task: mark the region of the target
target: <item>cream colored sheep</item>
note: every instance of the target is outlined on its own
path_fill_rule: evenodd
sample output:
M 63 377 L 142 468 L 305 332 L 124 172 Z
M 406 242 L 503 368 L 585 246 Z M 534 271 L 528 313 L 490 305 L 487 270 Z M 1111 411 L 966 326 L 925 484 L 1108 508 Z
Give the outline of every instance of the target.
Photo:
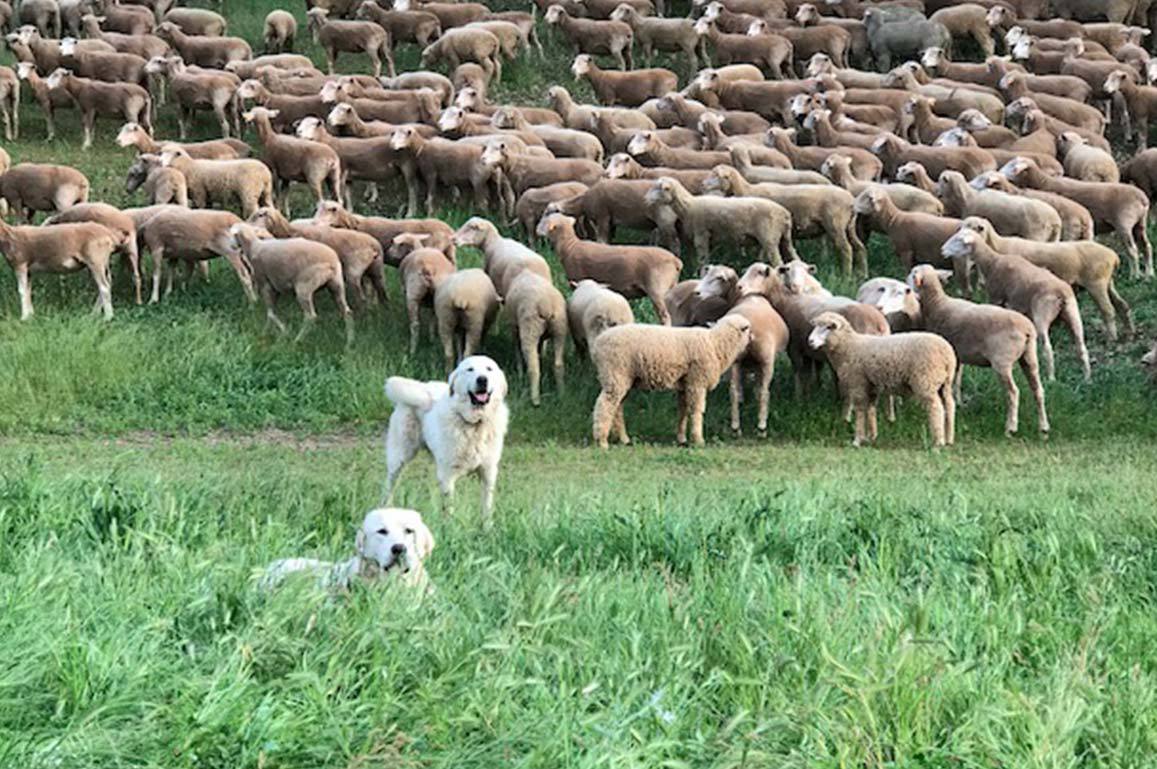
M 46 219 L 42 224 L 49 225 L 88 222 L 103 225 L 117 236 L 117 251 L 127 263 L 133 283 L 136 304 L 140 305 L 142 301 L 141 276 L 135 223 L 131 217 L 115 207 L 105 203 L 81 203 L 72 206 Z
M 691 442 L 703 446 L 703 422 L 707 392 L 716 386 L 723 374 L 746 348 L 751 336 L 751 324 L 744 316 L 728 314 L 710 329 L 631 324 L 610 329 L 601 334 L 591 348 L 601 388 L 593 413 L 593 438 L 600 448 L 607 448 L 609 435 L 613 426 L 621 444 L 629 443 L 622 408 L 623 401 L 634 387 L 646 390 L 676 390 L 679 400 L 679 417 L 676 439 L 679 444 L 687 443 L 687 425 L 690 420 Z
M 296 20 L 292 14 L 284 10 L 277 9 L 270 12 L 265 18 L 263 33 L 264 48 L 266 53 L 280 53 L 293 50 L 297 31 L 297 25 Z
M 481 342 L 497 314 L 501 300 L 488 275 L 482 269 L 467 269 L 455 272 L 446 277 L 436 288 L 434 296 L 434 309 L 441 341 L 447 375 L 451 372 L 459 360 L 471 356 L 481 349 Z
M 729 314 L 743 316 L 752 325 L 749 342 L 731 367 L 730 397 L 731 415 L 731 428 L 736 434 L 740 434 L 739 406 L 742 399 L 743 377 L 746 372 L 754 369 L 758 377 L 757 390 L 758 402 L 757 429 L 760 436 L 766 435 L 769 410 L 770 386 L 774 373 L 775 360 L 778 354 L 786 351 L 789 338 L 789 333 L 786 323 L 765 297 L 752 295 L 742 298 L 731 309 Z
M 0 199 L 5 200 L 13 212 L 30 222 L 35 211 L 62 211 L 75 204 L 87 201 L 90 187 L 87 177 L 79 171 L 68 166 L 32 163 L 20 163 L 10 167 L 0 167 Z
M 885 317 L 892 332 L 897 333 L 921 329 L 921 312 L 919 299 L 912 288 L 902 281 L 884 277 L 877 277 L 864 282 L 858 290 L 856 300 L 861 303 L 875 306 Z
M 423 305 L 432 307 L 437 287 L 455 271 L 455 266 L 441 250 L 424 246 L 429 236 L 416 233 L 402 233 L 394 236 L 390 251 L 391 258 L 397 258 L 408 318 L 410 339 L 409 350 L 411 356 L 416 353 L 420 335 L 420 310 Z
M 855 447 L 875 440 L 877 436 L 876 403 L 881 394 L 912 395 L 925 405 L 933 447 L 954 444 L 955 400 L 952 391 L 957 362 L 952 346 L 939 335 L 921 332 L 882 336 L 858 334 L 843 315 L 827 312 L 815 317 L 808 342 L 815 349 L 823 349 L 836 372 L 842 390 L 855 409 Z
M 247 158 L 232 160 L 200 160 L 191 158 L 185 150 L 178 148 L 168 148 L 161 153 L 161 164 L 179 171 L 185 178 L 189 198 L 194 208 L 204 208 L 214 203 L 223 205 L 237 201 L 240 205 L 243 217 L 250 217 L 260 206 L 274 206 L 273 191 L 273 177 L 269 169 L 262 161 Z
M 594 280 L 586 279 L 573 284 L 572 293 L 567 302 L 567 316 L 570 333 L 578 350 L 585 353 L 596 338 L 609 328 L 635 323 L 634 318 L 629 302 L 620 294 Z
M 706 326 L 724 316 L 740 298 L 738 287 L 739 276 L 731 266 L 713 264 L 704 266 L 700 269 L 699 278 L 682 281 L 673 287 L 665 296 L 665 303 L 674 326 Z
M 121 237 L 102 225 L 90 222 L 52 225 L 39 227 L 29 226 L 9 226 L 0 219 L 0 249 L 15 274 L 21 303 L 21 320 L 29 320 L 33 315 L 29 272 L 71 273 L 87 268 L 98 289 L 98 299 L 94 310 L 102 311 L 106 320 L 112 318 L 111 281 L 109 266 L 111 254 L 121 243 Z
M 939 184 L 940 196 L 949 215 L 961 218 L 976 216 L 987 218 L 1000 234 L 1045 242 L 1057 241 L 1061 236 L 1062 224 L 1059 214 L 1053 207 L 1041 201 L 986 188 L 978 190 L 970 186 L 963 175 L 954 171 L 945 171 L 940 174 Z
M 538 406 L 541 402 L 540 387 L 540 349 L 548 342 L 553 346 L 553 368 L 556 387 L 561 391 L 563 387 L 565 343 L 567 332 L 567 305 L 562 295 L 546 277 L 524 269 L 514 277 L 503 296 L 504 303 L 511 314 L 513 345 L 520 350 L 529 381 L 532 405 Z
M 551 278 L 550 266 L 539 254 L 515 240 L 502 237 L 494 223 L 480 217 L 473 217 L 455 232 L 453 239 L 456 246 L 472 246 L 482 251 L 484 256 L 483 268 L 492 280 L 500 296 L 507 297 L 512 283 L 524 271 L 535 273 L 549 282 Z
M 134 216 L 142 248 L 150 253 L 153 259 L 153 284 L 150 302 L 155 303 L 160 300 L 160 287 L 167 262 L 181 261 L 186 266 L 186 280 L 190 275 L 195 264 L 218 257 L 224 257 L 230 264 L 238 278 L 249 301 L 257 301 L 251 279 L 251 271 L 230 235 L 230 228 L 241 221 L 235 214 L 225 211 L 186 208 L 178 206 L 154 206 L 157 212 L 140 220 Z M 166 297 L 172 290 L 172 273 L 170 269 L 166 289 Z
M 1062 160 L 1066 176 L 1089 182 L 1120 182 L 1120 170 L 1113 156 L 1101 148 L 1091 145 L 1078 133 L 1071 131 L 1065 131 L 1058 136 L 1056 142 L 1058 155 Z

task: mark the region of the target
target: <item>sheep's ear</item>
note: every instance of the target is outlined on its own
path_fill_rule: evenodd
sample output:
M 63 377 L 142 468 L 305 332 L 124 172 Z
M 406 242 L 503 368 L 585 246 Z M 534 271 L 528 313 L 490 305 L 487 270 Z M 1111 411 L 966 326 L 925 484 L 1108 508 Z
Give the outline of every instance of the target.
M 954 272 L 947 270 L 937 269 L 936 274 L 941 282 L 942 283 L 946 283 L 954 277 Z
M 708 265 L 702 265 L 699 270 L 698 275 L 701 279 L 706 276 L 709 268 Z
M 815 274 L 816 272 L 816 265 L 812 264 L 807 264 L 807 269 L 810 274 Z

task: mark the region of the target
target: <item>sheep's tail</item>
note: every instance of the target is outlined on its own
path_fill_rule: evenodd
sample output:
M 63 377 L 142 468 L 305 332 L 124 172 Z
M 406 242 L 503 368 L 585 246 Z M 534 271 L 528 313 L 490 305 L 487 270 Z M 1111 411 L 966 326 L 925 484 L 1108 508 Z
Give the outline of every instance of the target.
M 385 393 L 388 399 L 397 406 L 410 408 L 419 411 L 428 411 L 441 394 L 440 390 L 446 386 L 440 382 L 423 382 L 403 377 L 388 377 L 385 383 Z

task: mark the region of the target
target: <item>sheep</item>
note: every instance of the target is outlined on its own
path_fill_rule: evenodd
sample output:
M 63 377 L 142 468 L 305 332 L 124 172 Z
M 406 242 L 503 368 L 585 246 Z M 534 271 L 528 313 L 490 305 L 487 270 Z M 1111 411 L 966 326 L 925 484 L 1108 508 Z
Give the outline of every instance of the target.
M 1062 223 L 1061 240 L 1087 240 L 1093 238 L 1095 229 L 1092 217 L 1088 210 L 1078 203 L 1056 194 L 1028 188 L 1019 188 L 998 172 L 988 172 L 977 177 L 970 182 L 971 186 L 977 189 L 994 189 L 1010 194 L 1026 197 L 1046 203 L 1058 212 Z
M 854 198 L 849 192 L 833 185 L 751 184 L 735 169 L 726 165 L 715 166 L 707 185 L 707 190 L 721 192 L 724 196 L 762 197 L 781 205 L 790 213 L 795 237 L 825 235 L 838 253 L 843 270 L 850 274 L 853 268 L 853 258 L 858 256 L 859 268 L 867 272 L 866 249 L 855 231 Z
M 16 72 L 10 68 L 0 66 L 0 116 L 3 120 L 4 126 L 4 133 L 6 141 L 13 141 L 18 138 L 19 129 L 20 81 Z
M 858 148 L 864 150 L 870 150 L 877 138 L 876 135 L 837 131 L 830 121 L 830 111 L 825 109 L 814 109 L 804 118 L 803 127 L 810 132 L 814 143 L 821 147 L 837 149 L 842 148 Z
M 315 221 L 321 224 L 359 231 L 373 236 L 378 240 L 385 252 L 386 262 L 392 266 L 399 266 L 400 257 L 391 260 L 389 251 L 398 235 L 404 234 L 423 236 L 424 247 L 440 251 L 452 265 L 456 263 L 456 251 L 453 238 L 454 230 L 443 221 L 436 219 L 389 219 L 382 217 L 356 215 L 344 209 L 339 202 L 324 201 L 318 204 L 315 215 Z
M 636 107 L 651 98 L 656 98 L 676 89 L 678 85 L 678 79 L 674 72 L 664 69 L 649 69 L 620 72 L 600 69 L 590 54 L 580 54 L 573 60 L 572 71 L 577 81 L 586 78 L 590 83 L 600 103 L 607 105 L 620 104 L 631 107 Z
M 21 0 L 18 7 L 18 20 L 21 25 L 29 25 L 35 27 L 41 36 L 46 38 L 51 37 L 59 38 L 62 33 L 61 11 L 57 0 Z
M 299 137 L 323 144 L 333 149 L 339 156 L 343 176 L 344 198 L 349 204 L 352 199 L 350 187 L 354 181 L 364 181 L 370 184 L 369 202 L 378 200 L 378 184 L 387 182 L 396 176 L 400 169 L 408 184 L 413 184 L 414 166 L 402 161 L 402 157 L 390 147 L 390 137 L 359 138 L 333 137 L 318 118 L 308 117 L 298 123 L 297 133 Z
M 700 36 L 704 58 L 718 66 L 736 63 L 753 64 L 777 80 L 793 74 L 792 67 L 794 47 L 788 39 L 776 34 L 732 34 L 720 31 L 714 22 L 702 17 L 694 25 L 693 29 Z M 709 58 L 706 53 L 706 46 L 709 41 L 714 52 Z
M 1061 220 L 1055 209 L 1043 202 L 990 189 L 977 190 L 969 185 L 962 174 L 954 171 L 944 171 L 940 176 L 939 186 L 941 200 L 945 203 L 947 214 L 963 219 L 972 215 L 988 219 L 999 234 L 1046 242 L 1059 240 L 1062 228 Z
M 1055 379 L 1055 364 L 1049 331 L 1053 322 L 1059 318 L 1067 325 L 1074 338 L 1086 383 L 1091 380 L 1091 370 L 1083 332 L 1083 324 L 1071 286 L 1044 268 L 1039 267 L 1016 255 L 1002 255 L 993 250 L 986 242 L 984 236 L 968 228 L 963 228 L 944 244 L 942 253 L 955 261 L 962 259 L 976 264 L 984 278 L 989 296 L 993 303 L 1015 309 L 1031 319 L 1043 344 L 1045 362 L 1050 381 Z
M 742 144 L 737 144 L 730 147 L 730 164 L 743 175 L 751 183 L 807 184 L 820 185 L 829 183 L 828 179 L 823 174 L 812 171 L 791 169 L 785 169 L 755 164 L 750 146 Z
M 987 219 L 970 216 L 963 221 L 962 226 L 980 234 L 990 248 L 1001 254 L 1016 255 L 1039 267 L 1044 268 L 1071 285 L 1083 287 L 1093 300 L 1104 322 L 1106 334 L 1112 343 L 1117 339 L 1116 315 L 1119 311 L 1124 317 L 1127 334 L 1132 335 L 1134 330 L 1131 308 L 1117 291 L 1113 281 L 1120 259 L 1114 251 L 1092 240 L 1043 243 L 1012 237 L 1001 237 Z
M 536 238 L 536 227 L 546 210 L 552 203 L 568 200 L 586 191 L 589 186 L 576 182 L 563 182 L 530 189 L 520 195 L 515 206 L 515 215 L 524 232 L 526 241 L 533 243 Z
M 248 43 L 243 39 L 234 37 L 203 37 L 186 35 L 174 22 L 164 22 L 157 27 L 156 35 L 171 44 L 176 51 L 186 63 L 207 68 L 222 69 L 230 62 L 252 59 L 252 51 Z
M 553 347 L 553 365 L 555 382 L 560 392 L 563 386 L 565 343 L 567 331 L 567 306 L 562 294 L 553 286 L 549 279 L 528 270 L 523 270 L 517 274 L 503 295 L 503 302 L 511 314 L 513 345 L 521 351 L 521 358 L 525 365 L 530 386 L 531 401 L 534 406 L 541 405 L 539 349 L 548 341 Z
M 817 172 L 821 169 L 824 161 L 833 154 L 847 155 L 852 161 L 852 171 L 856 179 L 867 181 L 878 181 L 884 166 L 882 162 L 872 154 L 861 149 L 844 147 L 836 148 L 801 147 L 792 142 L 792 131 L 773 127 L 768 130 L 766 140 L 768 144 L 788 157 L 794 168 L 811 170 Z
M 895 183 L 877 184 L 856 179 L 851 170 L 851 159 L 845 155 L 833 154 L 828 157 L 821 166 L 821 173 L 833 183 L 848 191 L 854 196 L 858 196 L 869 187 L 874 186 L 884 191 L 898 208 L 905 211 L 918 212 L 939 216 L 944 214 L 944 206 L 935 195 L 912 185 Z
M 576 54 L 606 54 L 612 56 L 621 70 L 633 69 L 631 48 L 634 36 L 631 26 L 624 22 L 611 20 L 603 21 L 573 17 L 560 5 L 551 5 L 545 13 L 544 20 L 548 25 L 557 26 L 575 49 Z
M 1032 104 L 1047 114 L 1061 121 L 1098 134 L 1103 132 L 1105 123 L 1104 116 L 1095 108 L 1075 99 L 1034 90 L 1027 74 L 1018 72 L 1009 72 L 1001 78 L 998 85 L 1010 104 L 1020 99 L 1031 100 Z
M 92 222 L 102 225 L 115 234 L 117 241 L 116 251 L 120 252 L 127 261 L 134 287 L 135 301 L 138 306 L 142 303 L 141 280 L 136 228 L 132 218 L 113 206 L 103 203 L 80 203 L 53 215 L 44 221 L 45 226 L 83 222 Z
M 91 148 L 96 117 L 101 116 L 121 117 L 125 121 L 139 123 L 151 132 L 150 112 L 152 103 L 148 91 L 138 85 L 130 83 L 109 83 L 82 78 L 62 68 L 54 71 L 44 82 L 51 91 L 58 88 L 70 95 L 82 113 L 83 140 L 82 149 Z
M 1124 242 L 1131 261 L 1131 272 L 1134 277 L 1142 275 L 1141 256 L 1137 241 L 1139 240 L 1145 251 L 1145 276 L 1153 276 L 1152 249 L 1146 228 L 1149 200 L 1145 193 L 1131 185 L 1080 181 L 1068 179 L 1054 179 L 1045 175 L 1031 160 L 1017 158 L 1000 169 L 1002 174 L 1017 185 L 1056 193 L 1084 205 L 1092 215 L 1098 228 L 1112 228 Z
M 1046 436 L 1050 429 L 1037 355 L 1037 332 L 1032 322 L 1019 312 L 989 304 L 980 304 L 950 297 L 944 292 L 938 272 L 930 265 L 916 265 L 909 273 L 907 282 L 919 296 L 922 327 L 947 339 L 956 354 L 958 369 L 955 377 L 956 399 L 960 401 L 964 365 L 991 367 L 1006 390 L 1008 401 L 1004 432 L 1010 436 L 1018 431 L 1019 391 L 1012 374 L 1013 365 L 1019 363 L 1032 391 L 1037 410 L 1039 431 Z
M 1132 141 L 1135 128 L 1138 149 L 1143 150 L 1148 146 L 1149 118 L 1151 113 L 1157 114 L 1157 87 L 1137 84 L 1125 70 L 1114 70 L 1104 81 L 1103 90 L 1113 96 L 1115 101 L 1121 101 L 1125 107 L 1117 110 L 1122 116 L 1125 141 Z
M 915 57 L 926 48 L 935 47 L 945 50 L 951 50 L 952 37 L 949 31 L 943 24 L 929 20 L 908 19 L 889 22 L 879 10 L 871 8 L 864 12 L 863 18 L 873 55 L 880 69 L 886 72 L 892 68 L 892 57 L 896 55 Z
M 333 75 L 338 55 L 342 52 L 363 53 L 369 57 L 372 63 L 374 77 L 381 76 L 383 59 L 391 78 L 395 75 L 392 47 L 388 31 L 374 22 L 364 21 L 335 20 L 328 18 L 328 10 L 316 6 L 307 12 L 307 21 L 315 42 L 325 50 L 328 72 Z
M 1075 131 L 1091 144 L 1106 150 L 1110 149 L 1108 141 L 1098 133 L 1065 122 L 1046 114 L 1037 108 L 1033 100 L 1027 97 L 1010 102 L 1006 110 L 1006 118 L 1012 125 L 1019 123 L 1021 131 L 1027 137 L 1044 129 L 1055 138 L 1066 131 Z
M 513 215 L 516 201 L 515 197 L 527 189 L 565 181 L 577 181 L 588 185 L 593 184 L 602 177 L 603 169 L 599 164 L 589 160 L 544 158 L 514 154 L 507 138 L 496 138 L 488 143 L 481 153 L 479 160 L 482 167 L 495 170 L 508 214 Z
M 392 259 L 400 255 L 400 261 L 396 262 L 400 272 L 409 325 L 409 352 L 412 357 L 416 353 L 420 335 L 420 310 L 423 305 L 432 306 L 436 290 L 455 270 L 454 265 L 441 250 L 422 246 L 428 237 L 418 233 L 401 233 L 396 235 L 387 253 Z M 403 250 L 408 251 L 401 255 Z
M 751 338 L 751 324 L 744 316 L 727 315 L 711 328 L 670 328 L 659 326 L 632 324 L 609 329 L 598 336 L 591 349 L 601 388 L 593 413 L 593 437 L 598 447 L 606 449 L 612 426 L 616 430 L 620 443 L 629 444 L 621 404 L 632 388 L 677 390 L 679 396 L 679 417 L 676 439 L 679 444 L 687 443 L 687 424 L 690 420 L 691 442 L 698 447 L 704 444 L 702 424 L 707 391 L 715 387 L 723 374 L 746 348 Z
M 267 14 L 264 21 L 263 32 L 264 52 L 269 53 L 281 53 L 293 50 L 297 31 L 297 23 L 293 15 L 286 10 L 276 9 Z M 367 4 L 376 7 L 373 3 Z
M 189 206 L 187 183 L 183 174 L 173 168 L 163 166 L 159 155 L 148 153 L 140 153 L 126 172 L 125 192 L 130 195 L 139 188 L 143 190 L 150 203 L 156 205 L 172 203 L 178 205 Z
M 714 264 L 700 267 L 699 278 L 682 281 L 674 286 L 664 298 L 673 326 L 703 326 L 711 324 L 726 314 L 741 297 L 738 290 L 738 275 L 734 269 L 725 265 Z
M 425 210 L 429 213 L 435 209 L 437 195 L 441 187 L 460 189 L 468 188 L 472 191 L 475 208 L 487 208 L 492 200 L 501 200 L 503 191 L 501 169 L 496 166 L 482 163 L 485 146 L 465 141 L 452 141 L 440 138 L 427 139 L 411 127 L 400 127 L 391 135 L 389 147 L 416 167 L 417 173 L 408 185 L 408 215 L 413 215 L 417 209 L 419 179 L 426 189 Z
M 739 405 L 742 398 L 743 374 L 754 368 L 758 376 L 757 389 L 758 402 L 757 431 L 761 437 L 766 436 L 770 395 L 770 385 L 773 377 L 776 356 L 787 349 L 789 333 L 783 318 L 772 308 L 769 301 L 761 296 L 747 296 L 735 303 L 728 314 L 745 317 L 751 326 L 749 341 L 731 368 L 730 395 L 730 425 L 734 434 L 740 435 Z
M 148 61 L 147 70 L 152 74 L 167 74 L 172 100 L 177 103 L 179 136 L 182 140 L 186 138 L 189 124 L 198 108 L 210 108 L 217 118 L 223 138 L 229 139 L 234 128 L 239 135 L 238 103 L 241 97 L 238 89 L 241 83 L 237 76 L 229 72 L 187 68 L 179 56 L 167 58 L 158 57 Z
M 437 17 L 443 30 L 447 31 L 455 27 L 461 27 L 474 22 L 480 21 L 490 15 L 491 11 L 486 5 L 480 3 L 466 2 L 427 2 L 423 0 L 419 5 L 408 0 L 395 0 L 393 6 L 395 10 L 406 11 L 418 9 L 432 14 Z
M 574 230 L 575 219 L 561 214 L 547 214 L 540 222 L 536 231 L 541 236 L 548 238 L 570 281 L 592 279 L 604 283 L 628 298 L 647 296 L 662 324 L 670 325 L 670 317 L 663 298 L 677 280 L 683 264 L 672 252 L 657 247 L 609 245 L 579 239 Z
M 676 220 L 673 214 L 665 215 L 646 205 L 645 198 L 653 183 L 647 179 L 608 179 L 604 178 L 570 198 L 549 204 L 546 210 L 563 213 L 577 218 L 593 231 L 594 239 L 603 242 L 611 242 L 616 227 L 626 227 L 642 230 L 658 229 L 659 244 L 669 248 L 677 248 Z
M 243 218 L 252 215 L 260 206 L 273 206 L 273 176 L 266 164 L 255 159 L 212 160 L 193 159 L 180 147 L 164 148 L 161 157 L 161 164 L 179 171 L 185 178 L 190 201 L 195 208 L 204 208 L 213 203 L 224 204 L 235 200 L 240 204 Z
M 74 38 L 66 38 L 60 42 L 61 64 L 79 76 L 107 82 L 120 82 L 133 83 L 147 88 L 146 60 L 139 56 L 131 53 L 86 51 L 78 50 L 78 41 Z
M 161 21 L 172 23 L 179 27 L 181 31 L 190 36 L 219 37 L 225 35 L 227 28 L 227 21 L 222 15 L 208 9 L 196 8 L 174 8 L 161 15 Z
M 225 70 L 234 74 L 243 79 L 258 78 L 265 76 L 277 75 L 309 81 L 313 78 L 324 77 L 323 73 L 313 67 L 312 59 L 302 54 L 284 53 L 267 53 L 249 60 L 241 60 L 231 61 L 225 66 Z
M 672 177 L 663 177 L 655 181 L 646 199 L 649 206 L 670 209 L 678 220 L 681 229 L 691 240 L 700 264 L 707 263 L 712 235 L 730 238 L 737 242 L 749 237 L 759 243 L 761 260 L 778 263 L 784 259 L 796 259 L 797 255 L 791 239 L 793 217 L 790 211 L 780 204 L 764 198 L 720 198 L 694 195 Z
M 461 87 L 455 96 L 454 104 L 466 111 L 491 116 L 505 107 L 485 102 L 484 94 L 473 87 Z M 539 126 L 546 126 L 563 127 L 565 122 L 558 112 L 551 108 L 518 106 L 518 110 L 528 123 Z M 556 87 L 565 93 L 565 89 L 556 86 L 547 91 L 549 95 Z M 652 125 L 648 120 L 647 125 Z M 573 106 L 573 100 L 569 103 Z M 513 108 L 508 106 L 504 109 Z
M 605 178 L 634 180 L 647 179 L 654 180 L 665 177 L 671 177 L 678 181 L 693 194 L 700 195 L 706 192 L 704 186 L 711 172 L 703 169 L 676 169 L 661 167 L 644 167 L 625 153 L 618 153 L 609 158 L 605 172 Z
M 409 10 L 403 11 L 395 9 L 386 10 L 374 2 L 363 2 L 358 8 L 355 14 L 355 18 L 377 23 L 385 29 L 394 45 L 403 42 L 411 42 L 423 47 L 428 45 L 442 34 L 442 27 L 438 17 L 431 13 L 421 10 Z
M 923 326 L 919 300 L 912 288 L 903 281 L 887 278 L 874 278 L 862 283 L 857 292 L 856 301 L 876 307 L 886 317 L 891 333 L 901 333 L 919 329 Z
M 30 223 L 35 211 L 62 211 L 76 204 L 87 202 L 90 189 L 90 182 L 82 172 L 68 166 L 31 163 L 21 163 L 7 168 L 0 167 L 0 198 L 6 201 L 11 210 Z
M 21 321 L 29 320 L 34 315 L 29 272 L 72 273 L 87 268 L 97 287 L 99 297 L 94 310 L 102 312 L 106 320 L 111 320 L 113 313 L 109 264 L 112 251 L 121 245 L 121 237 L 99 223 L 89 222 L 51 225 L 42 227 L 24 226 L 10 226 L 0 219 L 0 249 L 16 276 L 17 288 L 21 303 Z
M 136 123 L 125 123 L 116 136 L 116 144 L 121 147 L 134 147 L 138 152 L 159 155 L 165 148 L 178 147 L 182 149 L 191 157 L 197 159 L 236 159 L 248 156 L 251 150 L 248 144 L 243 141 L 233 138 L 192 143 L 181 143 L 164 140 L 155 140 L 144 127 Z
M 152 34 L 134 35 L 127 35 L 102 30 L 100 25 L 104 18 L 85 13 L 80 19 L 81 29 L 86 36 L 93 40 L 99 40 L 109 44 L 118 52 L 135 54 L 147 61 L 155 56 L 164 56 L 169 50 L 169 44 Z M 84 42 L 78 40 L 76 45 L 80 46 Z
M 923 332 L 911 332 L 899 335 L 875 336 L 858 334 L 845 318 L 835 313 L 825 312 L 816 317 L 808 342 L 814 348 L 824 350 L 836 373 L 842 390 L 855 409 L 855 447 L 877 438 L 876 402 L 880 394 L 910 394 L 924 403 L 934 448 L 954 443 L 955 401 L 952 391 L 957 362 L 952 346 L 939 335 Z
M 329 291 L 345 321 L 347 345 L 352 344 L 354 331 L 351 311 L 347 303 L 340 259 L 335 251 L 325 244 L 302 238 L 273 239 L 265 237 L 266 233 L 250 224 L 237 223 L 230 228 L 229 233 L 234 247 L 243 253 L 253 286 L 260 294 L 265 305 L 267 322 L 283 334 L 288 330 L 276 313 L 276 303 L 280 295 L 293 292 L 303 313 L 303 324 L 293 342 L 298 343 L 317 320 L 314 304 L 314 294 L 323 287 Z
M 328 186 L 333 199 L 340 200 L 342 187 L 340 159 L 331 147 L 303 139 L 276 134 L 272 127 L 271 120 L 278 112 L 261 107 L 255 107 L 243 115 L 245 121 L 255 126 L 264 150 L 264 161 L 272 173 L 275 197 L 281 199 L 283 207 L 288 208 L 288 198 L 286 191 L 290 182 L 299 181 L 308 184 L 318 203 L 325 200 L 324 187 Z
M 491 124 L 494 128 L 519 131 L 519 135 L 533 134 L 557 157 L 577 158 L 601 162 L 604 154 L 603 146 L 597 138 L 585 132 L 548 125 L 535 125 L 526 121 L 519 109 L 502 107 L 491 115 Z
M 424 48 L 421 55 L 421 67 L 426 68 L 444 60 L 450 68 L 457 68 L 461 62 L 470 62 L 478 64 L 485 73 L 487 80 L 492 79 L 500 83 L 502 68 L 500 55 L 500 41 L 494 34 L 484 29 L 471 28 L 447 29 L 441 37 Z
M 1116 183 L 1120 181 L 1120 170 L 1115 160 L 1110 153 L 1088 144 L 1081 135 L 1071 131 L 1066 131 L 1057 138 L 1057 151 L 1062 160 L 1066 176 L 1084 181 Z
M 706 114 L 716 115 L 722 119 L 718 126 L 726 135 L 758 134 L 764 132 L 770 127 L 770 123 L 765 119 L 751 112 L 741 111 L 711 110 L 701 103 L 688 98 L 679 93 L 671 93 L 664 96 L 659 102 L 674 115 L 675 124 L 698 128 L 702 118 Z
M 981 50 L 984 57 L 992 56 L 995 52 L 995 46 L 987 16 L 989 9 L 982 5 L 974 3 L 961 3 L 963 4 L 942 8 L 929 16 L 929 22 L 942 24 L 949 32 L 954 41 L 964 38 L 972 40 Z
M 799 5 L 794 17 L 797 24 L 802 27 L 819 26 L 836 26 L 848 33 L 850 40 L 846 48 L 846 60 L 866 65 L 871 59 L 870 41 L 867 36 L 866 28 L 862 21 L 855 19 L 844 19 L 836 17 L 821 15 L 816 6 L 810 3 L 804 3 Z M 816 55 L 827 55 L 818 51 Z
M 626 150 L 631 157 L 649 167 L 662 167 L 688 169 L 709 169 L 719 164 L 729 162 L 729 153 L 725 151 L 704 151 L 672 147 L 665 143 L 655 131 L 640 131 L 633 135 L 627 145 Z
M 493 223 L 481 217 L 472 217 L 453 234 L 454 246 L 472 246 L 482 251 L 484 256 L 483 268 L 492 280 L 500 296 L 507 297 L 512 283 L 523 271 L 529 271 L 549 281 L 551 277 L 550 267 L 540 255 L 515 240 L 502 237 Z
M 1120 181 L 1131 184 L 1141 189 L 1151 200 L 1157 192 L 1157 149 L 1150 148 L 1138 152 L 1131 158 L 1123 163 L 1120 168 Z
M 635 39 L 641 46 L 647 67 L 651 65 L 654 50 L 675 53 L 682 53 L 688 60 L 689 72 L 694 72 L 698 67 L 698 57 L 696 51 L 699 45 L 699 35 L 695 27 L 695 22 L 688 18 L 662 18 L 643 15 L 628 3 L 620 3 L 611 14 L 610 20 L 627 23 L 631 28 Z
M 622 295 L 592 279 L 585 279 L 572 284 L 572 293 L 567 302 L 567 321 L 570 334 L 580 352 L 585 353 L 597 337 L 609 328 L 634 323 L 634 318 L 630 305 Z
M 193 265 L 216 257 L 224 257 L 230 264 L 238 278 L 249 301 L 256 301 L 250 270 L 230 234 L 230 228 L 242 221 L 232 212 L 201 209 L 192 209 L 176 206 L 163 206 L 143 221 L 137 221 L 138 238 L 142 248 L 151 254 L 153 262 L 153 282 L 150 303 L 160 302 L 160 289 L 167 261 L 181 261 L 185 264 L 187 276 L 191 272 Z M 172 275 L 170 271 L 166 287 L 166 296 L 172 291 Z
M 634 128 L 638 130 L 653 130 L 657 127 L 647 116 L 638 111 L 618 108 L 598 107 L 576 104 L 570 94 L 564 87 L 555 85 L 549 88 L 547 92 L 552 109 L 560 115 L 565 126 L 577 130 L 588 130 L 593 124 L 593 117 L 599 113 L 615 115 L 615 124 L 622 128 Z
M 884 191 L 872 185 L 855 199 L 854 207 L 857 214 L 871 216 L 873 225 L 887 236 L 897 257 L 906 271 L 920 262 L 942 263 L 941 247 L 960 227 L 960 219 L 900 210 Z M 971 284 L 964 263 L 953 263 L 956 280 L 967 296 L 971 294 Z
M 990 154 L 980 148 L 960 147 L 928 147 L 908 144 L 894 135 L 882 135 L 874 140 L 871 150 L 883 162 L 884 176 L 895 179 L 896 169 L 902 164 L 912 161 L 918 162 L 933 176 L 937 177 L 945 170 L 959 171 L 968 179 L 986 171 L 996 170 L 996 163 Z

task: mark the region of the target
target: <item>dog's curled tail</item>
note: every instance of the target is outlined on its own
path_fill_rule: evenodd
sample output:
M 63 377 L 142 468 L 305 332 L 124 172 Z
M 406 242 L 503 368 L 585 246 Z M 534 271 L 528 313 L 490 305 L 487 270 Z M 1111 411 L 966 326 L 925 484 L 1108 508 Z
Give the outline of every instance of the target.
M 388 399 L 397 406 L 403 406 L 419 411 L 425 411 L 431 408 L 436 400 L 446 393 L 447 385 L 442 382 L 424 382 L 403 377 L 388 377 L 385 383 L 385 393 Z

